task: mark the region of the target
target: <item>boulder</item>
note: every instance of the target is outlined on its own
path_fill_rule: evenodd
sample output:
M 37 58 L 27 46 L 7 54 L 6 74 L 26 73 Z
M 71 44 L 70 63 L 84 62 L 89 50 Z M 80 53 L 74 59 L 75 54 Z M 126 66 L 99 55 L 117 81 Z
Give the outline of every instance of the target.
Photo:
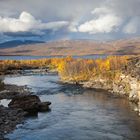
M 40 111 L 48 111 L 49 109 L 49 105 L 52 103 L 48 102 L 41 102 L 41 101 L 38 96 L 34 95 L 29 95 L 25 96 L 20 96 L 12 99 L 12 100 L 9 104 L 8 106 L 11 108 L 19 108 L 29 113 L 38 113 Z
M 42 112 L 50 110 L 49 107 L 50 104 L 51 106 L 51 102 L 42 102 L 40 103 L 39 104 L 39 111 Z

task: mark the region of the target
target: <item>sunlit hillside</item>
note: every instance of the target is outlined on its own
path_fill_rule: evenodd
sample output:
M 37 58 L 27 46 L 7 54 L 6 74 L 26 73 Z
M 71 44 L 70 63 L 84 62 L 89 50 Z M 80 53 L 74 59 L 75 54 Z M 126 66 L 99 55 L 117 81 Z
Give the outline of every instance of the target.
M 23 55 L 28 56 L 26 55 L 43 56 L 53 56 L 60 55 L 69 56 L 67 55 L 76 56 L 83 55 L 102 54 L 108 54 L 127 55 L 132 55 L 140 54 L 140 40 L 139 38 L 136 38 L 132 39 L 127 39 L 115 41 L 104 42 L 100 42 L 89 40 L 64 40 L 56 41 L 45 43 L 29 45 L 25 45 L 9 48 L 4 48 L 0 49 L 0 55 Z

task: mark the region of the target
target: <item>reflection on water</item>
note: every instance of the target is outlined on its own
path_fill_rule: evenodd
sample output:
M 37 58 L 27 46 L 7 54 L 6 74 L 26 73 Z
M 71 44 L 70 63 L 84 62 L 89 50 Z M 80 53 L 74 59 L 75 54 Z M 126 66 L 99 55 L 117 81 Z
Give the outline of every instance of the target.
M 25 76 L 16 76 L 18 77 L 13 76 L 5 78 L 4 82 L 8 84 L 12 84 L 20 86 L 28 85 L 27 86 L 32 89 L 33 92 L 47 91 L 48 89 L 48 93 L 50 90 L 50 92 L 55 90 L 56 88 L 56 90 L 59 89 L 60 85 L 59 85 L 55 82 L 59 80 L 57 79 L 59 79 L 57 75 L 53 75 L 53 76 L 48 74 L 47 76 L 45 75 L 35 75 L 37 76 L 33 75 L 33 76 L 31 75 L 27 76 L 29 75 Z
M 88 90 L 84 90 L 80 87 L 69 85 L 61 85 L 57 83 L 58 77 L 51 75 L 39 76 L 31 76 L 9 77 L 5 78 L 5 83 L 9 83 L 21 85 L 26 85 L 32 88 L 33 91 L 41 97 L 41 100 L 46 101 L 48 100 L 52 102 L 51 108 L 51 112 L 47 113 L 39 113 L 37 118 L 30 118 L 26 120 L 25 124 L 21 125 L 12 133 L 6 136 L 12 140 L 132 140 L 139 140 L 140 136 L 140 120 L 136 113 L 131 110 L 129 103 L 127 100 L 113 96 L 111 96 L 103 91 Z M 48 90 L 49 91 L 55 94 L 48 94 Z

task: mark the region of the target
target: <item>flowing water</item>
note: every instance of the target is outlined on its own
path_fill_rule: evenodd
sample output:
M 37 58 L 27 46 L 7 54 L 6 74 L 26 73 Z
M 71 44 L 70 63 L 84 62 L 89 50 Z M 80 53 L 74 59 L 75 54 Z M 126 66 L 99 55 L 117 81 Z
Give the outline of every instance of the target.
M 39 113 L 38 116 L 32 117 L 26 119 L 24 124 L 18 126 L 18 128 L 12 133 L 6 136 L 11 140 L 140 140 L 140 119 L 134 111 L 132 111 L 131 106 L 127 100 L 125 99 L 114 96 L 104 91 L 100 91 L 87 89 L 83 89 L 79 86 L 69 85 L 58 83 L 59 79 L 57 75 L 47 74 L 49 75 L 35 75 L 21 76 L 5 77 L 4 82 L 10 84 L 23 85 L 27 85 L 34 94 L 39 95 L 42 101 L 51 101 L 52 103 L 51 107 L 51 111 L 46 113 Z

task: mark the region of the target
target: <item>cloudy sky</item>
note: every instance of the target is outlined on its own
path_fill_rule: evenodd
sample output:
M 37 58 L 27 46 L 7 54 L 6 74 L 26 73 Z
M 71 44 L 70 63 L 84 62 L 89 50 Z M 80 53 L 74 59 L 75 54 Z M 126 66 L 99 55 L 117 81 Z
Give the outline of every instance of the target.
M 63 39 L 84 39 L 105 40 L 111 40 L 118 39 L 122 38 L 135 37 L 140 35 L 140 0 L 0 0 L 0 42 L 5 40 L 18 39 L 36 39 L 48 41 L 48 40 Z

